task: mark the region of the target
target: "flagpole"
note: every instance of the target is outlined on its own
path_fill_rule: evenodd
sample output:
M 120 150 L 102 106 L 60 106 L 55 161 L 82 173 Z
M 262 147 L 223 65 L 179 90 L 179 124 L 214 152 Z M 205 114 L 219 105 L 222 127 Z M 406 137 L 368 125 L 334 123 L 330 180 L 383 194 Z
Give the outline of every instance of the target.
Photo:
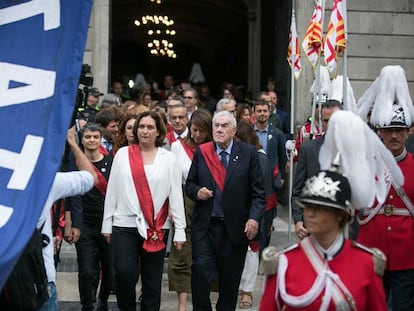
M 290 167 L 289 172 L 289 199 L 288 206 L 289 210 L 288 219 L 288 243 L 290 243 L 291 237 L 292 213 L 292 202 L 293 180 L 293 164 L 294 154 L 290 153 L 289 158 Z M 291 98 L 290 121 L 290 131 L 291 139 L 294 139 L 294 119 L 295 121 L 294 115 L 295 111 L 294 107 L 295 101 L 295 85 L 294 80 L 295 68 L 295 64 L 292 60 L 291 69 Z M 295 0 L 292 0 L 292 19 L 296 18 L 295 17 Z M 296 51 L 293 52 L 296 53 Z
M 347 70 L 347 35 L 348 37 L 347 30 L 347 5 L 346 0 L 343 0 L 343 11 L 344 27 L 345 43 L 345 47 L 343 51 L 343 104 L 344 110 L 350 110 L 349 104 L 348 101 L 348 92 L 347 87 L 348 89 L 348 82 L 347 84 L 348 79 Z
M 320 75 L 321 57 L 322 56 L 320 53 L 316 66 L 316 93 L 314 89 L 312 107 L 311 120 L 310 135 L 314 134 L 312 132 L 315 126 L 315 121 L 314 123 L 315 118 L 316 102 L 317 95 L 319 94 L 318 99 L 319 113 L 319 121 L 317 125 L 320 133 L 322 132 L 321 111 L 321 93 L 320 95 L 321 87 Z M 321 3 L 322 8 L 321 17 L 321 32 L 323 38 L 324 24 L 325 4 L 325 0 L 322 0 Z M 320 50 L 322 50 L 323 46 L 322 41 L 321 44 L 322 45 Z

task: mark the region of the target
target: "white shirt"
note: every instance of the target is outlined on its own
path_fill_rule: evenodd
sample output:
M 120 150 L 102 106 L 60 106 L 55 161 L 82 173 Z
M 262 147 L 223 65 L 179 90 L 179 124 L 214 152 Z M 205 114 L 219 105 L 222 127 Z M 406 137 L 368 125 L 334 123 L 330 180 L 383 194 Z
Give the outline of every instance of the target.
M 182 134 L 177 134 L 174 130 L 174 133 L 173 131 L 175 139 L 178 140 L 178 137 L 185 138 L 188 134 L 189 131 L 187 127 L 186 128 Z
M 182 173 L 182 184 L 184 185 L 188 176 L 188 175 L 192 162 L 182 144 L 180 141 L 176 141 L 172 143 L 171 147 L 171 151 L 175 156 L 177 160 L 177 164 L 179 168 Z
M 112 166 L 106 194 L 103 220 L 102 229 L 102 233 L 112 233 L 112 226 L 125 227 L 137 227 L 139 233 L 143 238 L 147 239 L 147 229 L 149 227 L 144 217 L 139 201 L 131 172 L 128 151 L 128 147 L 122 147 L 116 154 Z M 177 164 L 177 160 L 173 154 L 163 148 L 158 148 L 153 164 L 144 166 L 146 176 L 149 185 L 154 207 L 154 217 L 157 217 L 160 210 L 166 199 L 169 198 L 169 205 L 174 223 L 175 229 L 175 233 L 173 241 L 186 241 L 185 229 L 186 225 L 183 198 L 181 183 L 181 172 Z M 170 224 L 168 218 L 163 228 L 169 228 Z
M 44 223 L 42 233 L 49 237 L 49 244 L 45 247 L 42 250 L 48 281 L 56 283 L 56 272 L 54 262 L 54 248 L 51 217 L 50 210 L 54 202 L 58 199 L 86 193 L 88 191 L 93 187 L 94 183 L 93 175 L 86 171 L 75 171 L 71 172 L 58 172 L 55 177 L 52 186 L 45 204 L 37 224 L 39 230 Z

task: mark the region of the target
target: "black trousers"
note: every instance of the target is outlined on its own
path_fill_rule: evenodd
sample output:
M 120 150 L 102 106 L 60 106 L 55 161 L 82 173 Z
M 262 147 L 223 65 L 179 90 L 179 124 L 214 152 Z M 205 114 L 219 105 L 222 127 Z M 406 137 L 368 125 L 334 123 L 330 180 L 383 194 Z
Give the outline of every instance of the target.
M 113 227 L 112 240 L 114 256 L 115 275 L 117 287 L 116 293 L 118 308 L 122 311 L 136 311 L 136 285 L 140 274 L 141 275 L 142 291 L 141 311 L 156 311 L 160 310 L 161 293 L 161 286 L 163 269 L 165 253 L 166 249 L 156 252 L 146 252 L 143 248 L 144 239 L 139 234 L 136 228 Z
M 410 311 L 414 310 L 414 268 L 409 270 L 405 270 L 393 271 L 386 270 L 383 278 L 385 290 L 389 306 L 391 306 L 393 311 Z
M 222 311 L 234 311 L 236 308 L 238 294 L 238 290 L 245 259 L 247 249 L 247 245 L 236 245 L 231 242 L 225 228 L 224 221 L 212 218 L 210 222 L 207 234 L 200 240 L 192 243 L 192 258 L 193 258 L 191 283 L 192 287 L 192 292 L 193 310 L 198 311 L 208 311 L 212 310 L 210 298 L 210 289 L 214 280 L 218 277 L 219 287 L 219 295 L 215 310 Z
M 110 292 L 111 286 L 113 279 L 113 272 L 111 248 L 101 233 L 101 224 L 93 224 L 83 223 L 82 232 L 78 242 L 76 244 L 78 268 L 78 283 L 81 303 L 83 311 L 93 310 L 93 305 L 96 300 L 95 296 L 99 281 L 99 265 L 102 272 L 101 284 L 99 292 L 99 299 L 103 302 L 107 302 Z

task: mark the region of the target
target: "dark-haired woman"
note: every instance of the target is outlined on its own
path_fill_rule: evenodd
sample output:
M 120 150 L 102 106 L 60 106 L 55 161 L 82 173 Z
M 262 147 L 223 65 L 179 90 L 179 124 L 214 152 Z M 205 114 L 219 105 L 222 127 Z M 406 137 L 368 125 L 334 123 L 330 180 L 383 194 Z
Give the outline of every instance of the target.
M 119 149 L 114 159 L 106 196 L 102 232 L 108 240 L 112 240 L 114 255 L 114 262 L 117 286 L 116 294 L 119 310 L 136 310 L 136 297 L 135 288 L 139 275 L 141 275 L 142 287 L 141 310 L 160 310 L 161 284 L 165 252 L 164 236 L 165 230 L 169 227 L 168 212 L 169 207 L 175 227 L 175 233 L 173 239 L 175 247 L 180 250 L 185 240 L 185 220 L 181 182 L 181 175 L 174 155 L 161 147 L 167 130 L 159 114 L 153 111 L 144 112 L 138 117 L 134 127 L 135 144 Z

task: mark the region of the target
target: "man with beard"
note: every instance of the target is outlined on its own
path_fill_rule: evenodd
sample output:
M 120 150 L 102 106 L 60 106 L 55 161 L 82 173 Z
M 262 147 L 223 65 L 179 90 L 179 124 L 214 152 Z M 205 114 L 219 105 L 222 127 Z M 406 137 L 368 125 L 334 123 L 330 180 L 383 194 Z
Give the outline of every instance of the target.
M 285 149 L 285 135 L 278 129 L 269 123 L 270 111 L 269 103 L 263 100 L 259 100 L 254 103 L 254 114 L 256 122 L 253 127 L 259 139 L 259 141 L 265 151 L 270 162 L 270 166 L 273 171 L 274 185 L 276 192 L 282 188 L 286 175 L 285 166 L 286 168 L 287 159 Z M 261 225 L 261 232 L 260 249 L 262 250 L 269 244 L 273 220 L 276 215 L 276 208 L 277 202 L 274 202 L 274 206 L 267 206 Z
M 102 131 L 102 136 L 100 152 L 105 155 L 109 155 L 109 156 L 113 157 L 113 141 L 118 132 L 121 116 L 120 118 L 121 113 L 119 109 L 115 107 L 110 107 L 100 110 L 96 115 L 95 122 L 101 127 Z

